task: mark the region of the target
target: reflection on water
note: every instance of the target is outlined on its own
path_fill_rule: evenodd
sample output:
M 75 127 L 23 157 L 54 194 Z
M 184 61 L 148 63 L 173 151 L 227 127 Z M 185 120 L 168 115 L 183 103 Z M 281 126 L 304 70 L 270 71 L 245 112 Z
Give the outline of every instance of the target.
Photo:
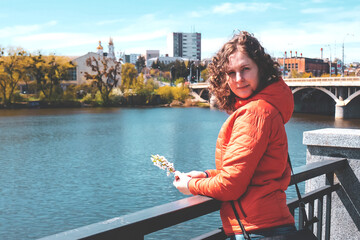
M 149 155 L 158 153 L 167 157 L 180 171 L 201 170 L 215 167 L 214 160 L 215 144 L 219 129 L 227 117 L 225 113 L 208 109 L 194 108 L 141 108 L 137 109 L 105 108 L 91 108 L 87 109 L 42 109 L 20 110 L 0 110 L 0 192 L 0 239 L 33 239 L 94 223 L 137 211 L 143 209 L 177 200 L 185 197 L 176 191 L 172 185 L 172 179 L 152 165 Z M 353 128 L 360 128 L 360 120 L 336 120 L 332 117 L 300 114 L 295 114 L 286 126 L 289 142 L 289 151 L 295 166 L 305 164 L 306 147 L 302 143 L 302 135 L 304 131 L 330 127 Z M 178 236 L 182 238 L 191 238 L 220 226 L 218 212 L 150 235 L 144 239 L 169 239 Z M 292 195 L 293 191 L 289 190 L 288 195 Z

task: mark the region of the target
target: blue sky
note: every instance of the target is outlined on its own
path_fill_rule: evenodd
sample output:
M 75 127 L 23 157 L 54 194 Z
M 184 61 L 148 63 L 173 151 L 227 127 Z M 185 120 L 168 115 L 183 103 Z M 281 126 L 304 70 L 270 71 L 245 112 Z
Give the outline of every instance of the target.
M 200 32 L 202 36 L 202 58 L 210 57 L 229 39 L 235 30 L 245 30 L 254 34 L 262 43 L 268 53 L 275 57 L 281 57 L 284 51 L 302 53 L 304 57 L 320 58 L 320 48 L 324 49 L 324 57 L 342 58 L 342 45 L 345 44 L 345 63 L 356 61 L 360 62 L 360 1 L 356 0 L 309 0 L 287 1 L 283 0 L 265 1 L 178 0 L 154 1 L 132 0 L 123 1 L 119 0 L 88 0 L 84 1 L 76 0 L 0 0 L 1 7 L 0 16 L 0 47 L 21 47 L 31 52 L 39 50 L 44 54 L 53 53 L 58 55 L 79 56 L 91 52 L 95 52 L 99 39 L 107 52 L 109 37 L 113 38 L 116 53 L 123 52 L 144 54 L 146 50 L 160 50 L 161 55 L 167 54 L 166 37 L 169 32 Z

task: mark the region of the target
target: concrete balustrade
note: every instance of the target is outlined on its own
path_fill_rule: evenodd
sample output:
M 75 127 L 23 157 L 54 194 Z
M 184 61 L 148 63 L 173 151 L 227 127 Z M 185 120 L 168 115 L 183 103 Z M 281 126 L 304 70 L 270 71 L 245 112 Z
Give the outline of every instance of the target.
M 341 187 L 336 192 L 332 193 L 331 212 L 331 223 L 330 232 L 331 239 L 360 239 L 360 184 L 359 180 L 360 176 L 360 130 L 352 129 L 328 128 L 317 130 L 304 132 L 303 137 L 303 142 L 307 147 L 307 156 L 306 158 L 307 164 L 316 162 L 320 162 L 329 157 L 342 157 L 348 159 L 348 163 L 345 168 L 335 171 L 334 183 L 341 183 Z M 321 186 L 328 180 L 324 177 L 317 177 L 306 182 L 306 193 Z

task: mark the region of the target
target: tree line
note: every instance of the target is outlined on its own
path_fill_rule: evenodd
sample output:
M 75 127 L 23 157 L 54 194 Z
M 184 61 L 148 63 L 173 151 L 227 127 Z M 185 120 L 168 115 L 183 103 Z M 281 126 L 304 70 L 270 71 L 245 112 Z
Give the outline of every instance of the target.
M 83 73 L 87 83 L 78 85 L 70 84 L 69 80 L 74 80 L 72 75 L 76 68 L 69 58 L 52 54 L 46 56 L 38 52 L 34 54 L 28 52 L 21 48 L 0 48 L 0 97 L 3 108 L 19 102 L 41 101 L 48 105 L 61 104 L 71 102 L 80 104 L 101 105 L 128 104 L 134 102 L 139 104 L 168 103 L 174 100 L 184 101 L 189 95 L 189 90 L 183 83 L 189 78 L 193 80 L 199 78 L 199 71 L 206 79 L 206 66 L 200 64 L 196 65 L 192 62 L 183 62 L 177 61 L 167 65 L 161 62 L 155 62 L 151 68 L 147 68 L 143 57 L 139 58 L 135 65 L 128 63 L 122 64 L 109 58 L 98 58 L 90 57 L 85 61 L 90 71 Z M 160 86 L 160 82 L 168 82 L 168 86 Z M 20 85 L 22 90 L 20 93 Z

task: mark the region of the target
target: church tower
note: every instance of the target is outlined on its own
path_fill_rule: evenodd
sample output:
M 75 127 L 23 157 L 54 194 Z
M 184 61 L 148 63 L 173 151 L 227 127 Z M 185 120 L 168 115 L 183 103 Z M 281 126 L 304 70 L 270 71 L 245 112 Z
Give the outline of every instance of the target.
M 103 47 L 101 45 L 101 41 L 99 41 L 99 46 L 97 48 L 97 54 L 100 54 L 98 55 L 103 56 Z
M 110 58 L 114 60 L 115 60 L 114 46 L 112 38 L 110 38 L 109 43 L 109 49 L 108 58 Z

